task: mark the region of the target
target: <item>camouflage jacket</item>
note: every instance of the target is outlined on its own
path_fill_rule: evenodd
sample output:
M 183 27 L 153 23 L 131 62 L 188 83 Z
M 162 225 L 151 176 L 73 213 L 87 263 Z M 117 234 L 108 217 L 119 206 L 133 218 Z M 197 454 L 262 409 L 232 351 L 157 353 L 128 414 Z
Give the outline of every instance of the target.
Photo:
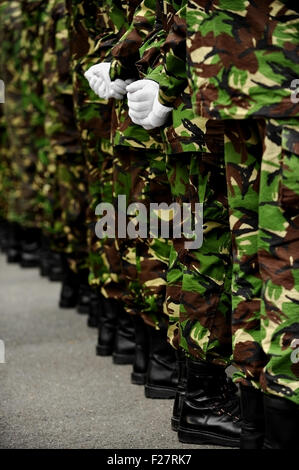
M 48 3 L 47 20 L 44 26 L 43 49 L 43 78 L 44 96 L 45 100 L 48 104 L 45 120 L 45 125 L 46 133 L 51 143 L 51 147 L 57 156 L 66 156 L 69 154 L 80 154 L 81 150 L 80 137 L 76 125 L 73 106 L 73 88 L 70 61 L 70 42 L 67 21 L 66 8 L 64 0 L 52 0 Z
M 281 118 L 298 116 L 299 104 L 292 100 L 292 85 L 299 76 L 299 20 L 298 7 L 294 6 L 295 2 L 275 0 L 260 0 L 256 2 L 220 0 L 189 0 L 187 11 L 188 35 L 187 47 L 188 51 L 188 67 L 193 94 L 192 100 L 195 112 L 206 117 L 221 119 L 242 119 L 252 116 Z
M 140 78 L 139 72 L 136 64 L 141 57 L 140 52 L 142 45 L 150 36 L 155 34 L 161 26 L 156 23 L 156 11 L 159 0 L 143 0 L 139 7 L 134 10 L 136 6 L 136 0 L 128 0 L 122 3 L 126 6 L 128 18 L 130 25 L 126 33 L 120 37 L 115 46 L 111 49 L 110 54 L 112 58 L 111 65 L 111 79 L 122 78 L 122 79 L 133 78 L 137 79 Z M 137 125 L 133 124 L 128 114 L 128 109 L 127 100 L 115 101 L 112 126 L 112 137 L 114 146 L 129 146 L 138 149 L 162 150 L 163 148 L 161 133 L 158 129 L 148 131 Z M 157 55 L 155 46 L 152 49 L 153 53 L 149 61 L 152 63 Z
M 191 152 L 199 152 L 212 153 L 217 155 L 223 152 L 224 141 L 223 136 L 223 127 L 220 123 L 214 124 L 207 119 L 194 114 L 192 109 L 191 96 L 192 92 L 188 85 L 186 63 L 186 41 L 187 33 L 186 10 L 186 0 L 182 0 L 179 5 L 171 1 L 164 1 L 164 27 L 165 37 L 160 49 L 160 58 L 152 70 L 148 70 L 147 78 L 157 81 L 160 87 L 159 100 L 164 105 L 173 107 L 171 124 L 161 128 L 165 145 L 165 149 L 168 154 Z
M 106 50 L 110 48 L 117 35 L 117 28 L 120 27 L 123 33 L 127 25 L 124 20 L 124 13 L 119 1 L 114 2 L 110 1 L 82 0 L 67 0 L 66 3 L 68 15 L 68 24 L 71 48 L 71 60 L 73 83 L 74 102 L 75 106 L 77 121 L 81 133 L 86 135 L 86 126 L 92 127 L 95 135 L 99 138 L 104 139 L 109 141 L 111 132 L 111 114 L 112 102 L 101 99 L 91 90 L 83 74 L 87 69 L 105 58 Z M 95 119 L 92 109 L 96 105 L 98 115 Z M 90 105 L 91 113 L 86 113 L 86 107 Z M 109 16 L 110 12 L 115 21 L 110 21 Z

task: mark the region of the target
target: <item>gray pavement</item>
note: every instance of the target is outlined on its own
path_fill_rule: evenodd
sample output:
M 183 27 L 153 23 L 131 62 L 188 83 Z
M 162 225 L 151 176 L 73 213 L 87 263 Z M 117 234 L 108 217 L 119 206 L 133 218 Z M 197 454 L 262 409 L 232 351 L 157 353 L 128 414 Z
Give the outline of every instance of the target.
M 100 358 L 95 355 L 96 331 L 86 327 L 86 316 L 77 314 L 75 310 L 62 310 L 58 308 L 60 283 L 52 283 L 40 277 L 37 269 L 22 269 L 17 265 L 8 265 L 1 254 L 0 259 L 0 339 L 5 342 L 6 364 L 0 364 L 0 448 L 95 448 L 128 449 L 133 448 L 176 449 L 199 448 L 178 443 L 176 434 L 169 428 L 173 401 L 145 399 L 143 387 L 130 384 L 130 366 L 113 366 L 110 358 Z

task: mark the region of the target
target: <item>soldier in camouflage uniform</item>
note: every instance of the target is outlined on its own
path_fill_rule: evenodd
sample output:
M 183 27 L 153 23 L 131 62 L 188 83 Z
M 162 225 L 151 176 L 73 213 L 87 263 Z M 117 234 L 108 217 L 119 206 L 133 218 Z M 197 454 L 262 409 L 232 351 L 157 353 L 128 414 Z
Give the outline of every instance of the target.
M 171 317 L 174 313 L 179 322 L 180 331 L 171 339 L 176 348 L 179 345 L 193 356 L 218 364 L 225 365 L 229 364 L 231 352 L 230 329 L 230 240 L 225 183 L 223 152 L 223 126 L 206 119 L 194 115 L 191 105 L 191 95 L 187 82 L 184 45 L 186 40 L 185 1 L 180 6 L 166 2 L 168 9 L 176 9 L 176 13 L 168 24 L 168 34 L 162 48 L 163 52 L 163 65 L 159 65 L 146 76 L 158 82 L 160 86 L 159 99 L 164 106 L 173 106 L 172 125 L 166 127 L 163 131 L 168 163 L 168 176 L 171 184 L 173 196 L 179 204 L 200 202 L 204 204 L 204 217 L 203 244 L 199 249 L 184 250 L 186 238 L 172 240 L 176 253 L 168 272 L 167 308 Z
M 42 158 L 45 144 L 43 126 L 45 110 L 42 95 L 42 79 L 41 75 L 42 53 L 42 33 L 41 29 L 43 21 L 43 16 L 45 12 L 45 5 L 40 1 L 27 1 L 25 0 L 21 2 L 22 10 L 22 30 L 19 53 L 20 59 L 20 67 L 22 71 L 20 82 L 22 98 L 20 130 L 22 146 L 22 169 L 21 190 L 23 225 L 34 228 L 40 223 L 39 187 L 37 175 L 39 158 Z
M 294 96 L 294 85 L 299 73 L 298 43 L 299 11 L 291 2 L 266 0 L 256 3 L 241 1 L 236 5 L 224 0 L 210 2 L 197 0 L 190 3 L 187 17 L 189 29 L 188 45 L 190 81 L 194 90 L 193 103 L 195 112 L 208 118 L 225 120 L 225 156 L 234 262 L 232 286 L 233 318 L 233 357 L 238 369 L 235 379 L 240 383 L 243 412 L 243 427 L 241 444 L 243 448 L 264 448 L 291 448 L 296 445 L 296 424 L 298 420 L 299 389 L 298 384 L 298 345 L 299 341 L 297 304 L 299 299 L 298 279 L 298 198 L 299 190 L 297 178 L 298 166 L 298 101 Z
M 1 4 L 1 32 L 2 36 L 1 47 L 1 77 L 5 84 L 5 103 L 1 105 L 3 113 L 3 122 L 5 122 L 6 131 L 5 150 L 3 147 L 3 157 L 1 160 L 3 171 L 3 194 L 8 224 L 7 240 L 6 249 L 8 261 L 19 261 L 20 257 L 19 251 L 20 247 L 21 224 L 24 222 L 21 199 L 22 192 L 21 192 L 22 170 L 22 138 L 21 121 L 22 97 L 20 83 L 21 74 L 20 57 L 20 44 L 22 29 L 22 19 L 21 2 L 17 1 L 13 2 L 3 2 Z
M 50 230 L 53 240 L 53 247 L 66 255 L 68 267 L 85 282 L 86 262 L 87 255 L 86 242 L 86 230 L 85 217 L 87 204 L 86 199 L 85 164 L 81 146 L 80 136 L 76 124 L 73 101 L 72 79 L 70 63 L 70 44 L 67 21 L 67 16 L 64 1 L 55 0 L 49 3 L 49 18 L 45 28 L 44 49 L 44 97 L 48 105 L 45 123 L 45 132 L 49 142 L 47 172 L 48 183 L 45 187 L 45 200 L 51 201 L 49 209 L 52 213 L 50 217 Z
M 112 101 L 100 99 L 90 88 L 84 76 L 84 71 L 97 62 L 105 55 L 107 48 L 111 48 L 119 32 L 123 33 L 127 25 L 124 12 L 119 2 L 104 2 L 70 1 L 66 3 L 70 19 L 69 26 L 71 45 L 71 57 L 75 115 L 77 128 L 80 134 L 82 146 L 82 154 L 85 160 L 87 190 L 87 204 L 86 221 L 88 252 L 87 265 L 89 269 L 90 301 L 88 326 L 99 326 L 99 335 L 97 349 L 97 354 L 109 355 L 115 352 L 115 345 L 114 338 L 117 331 L 117 339 L 121 335 L 120 316 L 117 315 L 119 306 L 110 300 L 121 297 L 123 290 L 119 283 L 118 274 L 120 263 L 119 253 L 114 244 L 114 240 L 102 240 L 98 239 L 95 232 L 96 219 L 96 208 L 101 201 L 112 202 L 112 172 L 113 150 L 110 141 Z M 117 20 L 114 25 L 110 18 L 110 14 Z M 106 298 L 101 295 L 102 288 Z
M 239 446 L 238 402 L 234 389 L 227 380 L 224 369 L 230 363 L 231 349 L 231 305 L 230 298 L 231 240 L 229 228 L 224 161 L 223 125 L 193 114 L 191 104 L 191 94 L 187 83 L 185 46 L 186 42 L 186 1 L 179 5 L 168 2 L 164 9 L 165 16 L 174 10 L 174 14 L 165 20 L 167 36 L 162 48 L 162 61 L 145 77 L 160 83 L 159 100 L 164 106 L 173 107 L 171 126 L 166 126 L 163 130 L 168 162 L 168 176 L 171 183 L 173 196 L 180 205 L 188 201 L 192 206 L 194 220 L 196 216 L 194 202 L 203 202 L 203 244 L 199 249 L 185 249 L 186 238 L 174 239 L 173 244 L 175 251 L 171 257 L 168 275 L 167 306 L 172 325 L 169 330 L 169 335 L 173 345 L 186 351 L 188 355 L 188 381 L 193 384 L 203 385 L 197 392 L 202 395 L 202 409 L 198 415 L 192 412 L 192 406 L 181 409 L 181 397 L 177 396 L 172 423 L 177 430 L 181 411 L 187 423 L 191 414 L 194 425 L 187 430 L 182 427 L 186 423 L 180 422 L 179 439 L 185 442 L 208 442 L 225 445 Z M 213 429 L 209 419 L 216 411 L 219 416 L 218 429 Z M 208 386 L 206 381 L 207 375 L 211 381 Z M 219 392 L 223 396 L 219 400 Z
M 150 201 L 153 202 L 159 191 L 168 192 L 167 181 L 163 180 L 165 172 L 160 156 L 162 151 L 162 142 L 158 132 L 150 133 L 134 125 L 128 115 L 127 103 L 123 101 L 116 104 L 113 119 L 113 142 L 116 153 L 114 164 L 115 198 L 120 194 L 126 194 L 128 203 L 133 202 L 143 202 L 147 207 Z M 130 240 L 126 239 L 118 241 L 121 248 L 123 263 L 123 275 L 127 281 L 126 304 L 129 312 L 142 314 L 147 322 L 158 325 L 163 308 L 163 304 L 165 293 L 165 269 L 167 265 L 169 245 L 165 240 L 149 240 L 147 243 L 142 239 Z M 155 14 L 149 6 L 150 2 L 143 2 L 135 13 L 136 2 L 128 2 L 129 14 L 128 19 L 131 24 L 128 30 L 111 52 L 114 59 L 111 66 L 111 78 L 137 78 L 138 74 L 135 63 L 139 55 L 139 49 L 146 36 L 150 33 L 154 26 Z M 127 179 L 123 178 L 127 171 L 131 166 Z M 134 42 L 130 39 L 134 37 Z
M 14 191 L 11 192 L 11 218 L 22 226 L 22 230 L 16 230 L 19 226 L 15 224 L 12 230 L 11 247 L 8 253 L 8 260 L 20 260 L 23 267 L 38 266 L 38 251 L 40 243 L 40 230 L 43 218 L 43 206 L 41 202 L 41 192 L 43 184 L 45 145 L 43 126 L 45 112 L 42 94 L 42 49 L 43 23 L 45 19 L 45 2 L 10 2 L 7 12 L 8 22 L 15 21 L 13 48 L 12 54 L 7 56 L 7 70 L 9 87 L 10 91 L 6 109 L 7 117 L 9 123 L 10 147 L 13 153 L 12 166 L 13 173 L 17 179 Z M 18 14 L 15 8 L 18 7 Z
M 17 169 L 17 161 L 20 165 L 20 141 L 19 123 L 17 120 L 17 114 L 20 109 L 20 103 L 21 97 L 19 83 L 19 72 L 17 56 L 21 32 L 21 13 L 20 2 L 6 2 L 2 1 L 0 5 L 1 11 L 1 78 L 5 85 L 5 90 L 3 87 L 3 98 L 1 106 L 2 115 L 1 122 L 3 129 L 1 139 L 3 143 L 2 152 L 1 164 L 3 171 L 2 175 L 3 189 L 2 197 L 7 218 L 11 221 L 20 222 L 20 214 L 17 210 L 16 192 L 17 182 L 20 175 Z M 15 192 L 12 191 L 12 183 L 15 187 Z M 13 168 L 13 160 L 15 161 Z
M 101 7 L 101 2 L 94 2 L 74 1 L 66 3 L 70 19 L 69 23 L 71 47 L 72 74 L 76 123 L 80 136 L 85 160 L 88 189 L 87 215 L 88 257 L 88 265 L 90 270 L 89 279 L 91 284 L 99 285 L 106 270 L 103 264 L 101 254 L 102 247 L 98 240 L 95 240 L 94 228 L 95 220 L 95 208 L 101 199 L 101 170 L 104 160 L 103 146 L 109 154 L 110 120 L 111 120 L 110 111 L 111 105 L 106 102 L 101 102 L 90 90 L 83 74 L 84 62 L 93 64 L 93 57 L 98 35 L 103 33 L 99 19 L 99 14 Z
M 133 124 L 128 115 L 128 108 L 126 100 L 115 102 L 112 121 L 113 123 L 112 136 L 114 148 L 113 176 L 114 182 L 114 202 L 117 207 L 117 197 L 124 194 L 127 198 L 127 206 L 133 202 L 141 202 L 149 209 L 150 202 L 160 202 L 161 198 L 167 202 L 167 193 L 170 197 L 169 187 L 165 172 L 165 162 L 162 152 L 162 140 L 159 132 L 149 132 Z M 169 354 L 165 336 L 166 330 L 166 318 L 163 312 L 163 305 L 165 296 L 166 274 L 170 245 L 167 239 L 130 239 L 126 237 L 117 239 L 122 261 L 119 272 L 119 280 L 124 284 L 122 297 L 127 311 L 135 317 L 141 315 L 147 324 L 156 327 L 156 333 L 153 328 L 149 328 L 151 338 L 155 335 L 155 342 L 160 348 L 159 354 L 165 353 L 165 347 L 169 358 L 169 375 L 173 375 L 173 368 L 174 360 L 173 353 Z M 139 57 L 139 50 L 143 41 L 154 29 L 156 1 L 144 1 L 133 13 L 138 2 L 129 1 L 125 4 L 128 11 L 128 20 L 131 24 L 127 32 L 109 52 L 105 61 L 111 62 L 110 76 L 112 80 L 119 79 L 129 79 L 140 78 L 135 64 Z M 176 378 L 172 377 L 174 381 L 166 391 L 167 379 L 164 385 L 163 394 L 173 394 L 173 388 L 176 384 Z M 148 383 L 145 388 L 148 397 L 151 393 Z M 157 44 L 154 50 L 153 60 L 158 51 Z

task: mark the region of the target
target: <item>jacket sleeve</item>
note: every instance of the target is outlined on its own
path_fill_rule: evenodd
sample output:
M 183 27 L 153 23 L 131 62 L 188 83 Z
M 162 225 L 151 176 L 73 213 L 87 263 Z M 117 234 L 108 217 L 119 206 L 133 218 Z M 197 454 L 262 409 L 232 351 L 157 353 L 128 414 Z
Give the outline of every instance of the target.
M 160 85 L 159 100 L 164 106 L 172 106 L 173 103 L 186 87 L 187 85 L 186 60 L 186 38 L 187 34 L 186 19 L 186 6 L 184 6 L 171 18 L 171 25 L 169 25 L 169 32 L 161 48 L 162 53 L 159 62 L 155 68 L 149 72 L 146 78 L 154 80 Z
M 121 78 L 125 79 L 134 77 L 139 78 L 138 71 L 136 64 L 140 59 L 140 49 L 142 45 L 150 36 L 161 28 L 157 21 L 157 11 L 159 11 L 161 2 L 160 0 L 143 0 L 138 8 L 135 10 L 132 21 L 126 33 L 122 36 L 117 44 L 111 49 L 112 60 L 110 73 L 111 79 Z

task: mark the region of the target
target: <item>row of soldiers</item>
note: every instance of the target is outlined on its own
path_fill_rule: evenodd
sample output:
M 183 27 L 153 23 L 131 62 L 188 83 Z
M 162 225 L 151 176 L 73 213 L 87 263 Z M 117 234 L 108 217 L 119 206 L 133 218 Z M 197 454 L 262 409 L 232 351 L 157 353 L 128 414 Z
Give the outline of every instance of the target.
M 20 262 L 23 267 L 41 265 L 41 273 L 53 280 L 62 280 L 60 307 L 77 307 L 79 312 L 89 312 L 88 324 L 99 328 L 97 355 L 112 355 L 115 363 L 133 363 L 132 383 L 144 385 L 148 398 L 175 398 L 171 423 L 181 442 L 248 448 L 292 448 L 299 415 L 299 324 L 298 247 L 299 239 L 298 126 L 299 104 L 295 90 L 299 73 L 298 41 L 299 11 L 289 0 L 234 1 L 224 0 L 49 0 L 1 1 L 1 78 L 5 85 L 5 105 L 1 105 L 0 162 L 0 198 L 2 245 L 10 262 Z M 186 248 L 187 233 L 180 238 L 115 236 L 98 239 L 96 231 L 98 203 L 112 203 L 119 214 L 118 196 L 126 196 L 126 205 L 142 202 L 148 209 L 153 202 L 192 206 L 192 223 L 198 218 L 196 202 L 203 204 L 203 239 L 200 248 Z M 226 368 L 232 363 L 237 367 L 233 378 L 240 388 L 240 398 L 235 384 L 227 377 Z M 157 212 L 161 222 L 165 215 L 162 210 Z M 135 213 L 127 217 L 134 224 Z

